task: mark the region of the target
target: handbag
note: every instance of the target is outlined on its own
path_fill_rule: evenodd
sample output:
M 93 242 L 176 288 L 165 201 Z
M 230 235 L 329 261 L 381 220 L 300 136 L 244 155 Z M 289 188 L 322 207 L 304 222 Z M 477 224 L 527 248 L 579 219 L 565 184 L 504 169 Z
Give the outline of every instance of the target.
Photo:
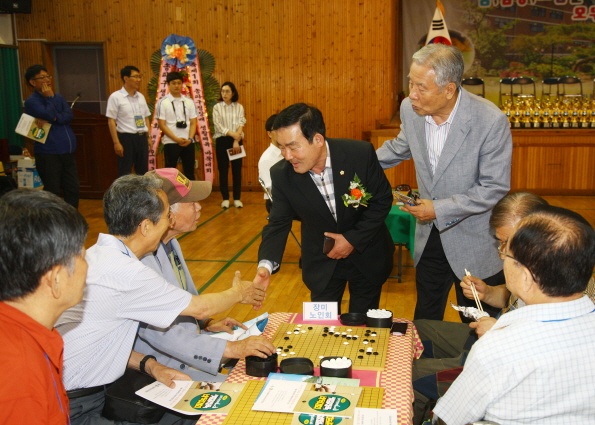
M 135 392 L 156 381 L 151 376 L 134 369 L 127 368 L 123 376 L 114 382 L 106 391 L 105 400 L 102 416 L 108 419 L 116 421 L 124 421 L 142 424 L 153 424 L 158 422 L 163 416 L 167 409 L 135 394 Z

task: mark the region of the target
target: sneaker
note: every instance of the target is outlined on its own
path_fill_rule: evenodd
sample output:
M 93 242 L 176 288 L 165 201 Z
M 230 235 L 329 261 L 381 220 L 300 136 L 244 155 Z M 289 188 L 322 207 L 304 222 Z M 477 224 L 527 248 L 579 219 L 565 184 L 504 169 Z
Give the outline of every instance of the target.
M 239 200 L 234 200 L 234 206 L 237 208 L 241 208 L 243 207 L 243 203 Z
M 230 207 L 230 203 L 229 200 L 224 200 L 223 202 L 222 200 L 221 207 L 224 209 L 228 209 Z

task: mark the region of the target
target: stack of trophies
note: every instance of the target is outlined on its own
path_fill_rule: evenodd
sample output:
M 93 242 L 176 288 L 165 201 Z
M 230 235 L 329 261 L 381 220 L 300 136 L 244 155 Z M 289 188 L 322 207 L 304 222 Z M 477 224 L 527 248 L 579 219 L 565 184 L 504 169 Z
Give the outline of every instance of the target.
M 553 102 L 548 99 L 541 101 L 534 98 L 525 98 L 521 100 L 508 100 L 501 107 L 502 111 L 507 115 L 511 128 L 595 128 L 595 99 L 591 100 L 582 98 L 570 99 L 555 99 Z

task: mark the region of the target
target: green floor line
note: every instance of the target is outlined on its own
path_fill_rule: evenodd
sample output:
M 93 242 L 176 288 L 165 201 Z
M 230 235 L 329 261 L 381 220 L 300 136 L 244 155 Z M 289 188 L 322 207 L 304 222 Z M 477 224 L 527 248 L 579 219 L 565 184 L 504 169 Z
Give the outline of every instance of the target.
M 236 259 L 244 253 L 257 239 L 261 237 L 261 232 L 260 232 L 245 246 L 231 259 L 204 285 L 198 289 L 198 294 L 200 294 L 210 286 L 222 273 L 234 263 Z
M 210 221 L 217 217 L 225 211 L 226 210 L 223 210 L 221 211 L 205 221 L 201 223 L 197 226 L 197 229 L 206 224 Z M 177 238 L 178 241 L 182 239 L 191 233 L 193 232 L 188 232 L 184 234 Z
M 185 259 L 186 262 L 228 262 L 228 260 L 217 260 L 199 259 L 193 260 Z M 241 260 L 237 260 L 234 262 L 239 263 L 246 263 L 255 264 L 259 262 L 257 261 Z M 283 264 L 298 264 L 298 262 L 294 262 L 284 261 Z

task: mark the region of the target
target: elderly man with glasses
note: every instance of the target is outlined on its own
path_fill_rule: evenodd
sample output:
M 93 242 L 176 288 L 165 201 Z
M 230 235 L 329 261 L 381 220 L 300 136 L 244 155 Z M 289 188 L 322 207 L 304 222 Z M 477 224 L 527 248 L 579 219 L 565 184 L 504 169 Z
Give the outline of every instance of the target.
M 198 321 L 190 316 L 179 316 L 172 325 L 164 329 L 143 323 L 140 327 L 134 350 L 155 356 L 158 362 L 187 374 L 195 381 L 223 381 L 227 377 L 218 373 L 222 359 L 227 358 L 235 359 L 250 356 L 266 357 L 275 351 L 275 347 L 263 336 L 252 336 L 240 341 L 228 341 L 210 336 L 207 333 L 224 331 L 231 333 L 233 326 L 246 327 L 235 319 L 227 318 L 216 320 L 208 318 Z M 170 218 L 169 227 L 163 235 L 156 251 L 142 259 L 142 263 L 150 267 L 166 279 L 169 283 L 194 295 L 198 293 L 176 237 L 182 234 L 196 230 L 202 207 L 198 202 L 208 197 L 211 191 L 211 183 L 203 181 L 190 181 L 175 168 L 163 168 L 147 173 L 160 179 L 170 205 Z
M 498 319 L 491 317 L 485 317 L 469 324 L 428 320 L 414 320 L 424 347 L 422 358 L 413 362 L 413 386 L 415 394 L 414 408 L 415 412 L 414 425 L 420 424 L 428 415 L 433 404 L 432 400 L 436 400 L 445 393 L 453 381 L 462 371 L 470 349 L 477 340 L 493 327 Z M 516 224 L 537 209 L 549 205 L 543 198 L 528 192 L 517 192 L 506 195 L 495 205 L 490 218 L 490 227 L 493 229 L 499 255 L 501 259 L 505 258 L 504 250 Z M 460 284 L 464 294 L 468 299 L 473 299 L 471 285 L 474 285 L 478 293 L 480 300 L 501 310 L 499 317 L 503 314 L 524 306 L 524 302 L 508 290 L 506 285 L 490 286 L 477 277 L 466 276 Z M 595 301 L 595 283 L 591 278 L 585 292 Z M 476 330 L 470 332 L 469 328 Z
M 43 65 L 33 65 L 26 70 L 25 79 L 30 87 L 36 91 L 25 101 L 25 113 L 36 118 L 37 125 L 40 129 L 48 122 L 51 126 L 46 141 L 42 143 L 35 141 L 34 150 L 37 170 L 46 190 L 60 196 L 63 191 L 65 201 L 78 209 L 80 186 L 75 156 L 76 144 L 76 139 L 70 124 L 74 117 L 72 110 L 61 95 L 54 92 L 52 88 L 52 77 Z
M 172 220 L 168 200 L 159 178 L 151 175 L 127 175 L 117 179 L 105 193 L 103 203 L 105 220 L 110 234 L 100 234 L 97 243 L 88 250 L 86 257 L 88 264 L 87 287 L 82 301 L 62 314 L 56 326 L 64 340 L 64 382 L 70 402 L 71 421 L 72 425 L 111 424 L 102 414 L 107 386 L 122 376 L 127 367 L 145 372 L 166 385 L 175 386 L 172 380 L 191 379 L 188 375 L 160 364 L 153 355 L 132 350 L 140 322 L 166 329 L 179 315 L 190 316 L 200 320 L 225 311 L 240 302 L 259 306 L 264 298 L 264 290 L 251 282 L 241 282 L 237 271 L 231 288 L 223 292 L 195 295 L 168 283 L 163 277 L 139 261 L 142 257 L 155 251 Z
M 503 425 L 527 423 L 552 424 L 590 423 L 595 415 L 594 395 L 595 365 L 591 356 L 595 349 L 595 304 L 585 293 L 595 265 L 595 231 L 583 217 L 576 213 L 559 207 L 545 206 L 538 209 L 518 222 L 502 250 L 506 286 L 513 295 L 523 302 L 524 306 L 500 317 L 494 325 L 471 349 L 463 371 L 435 407 L 434 414 L 448 425 L 465 424 L 482 419 L 494 421 Z

